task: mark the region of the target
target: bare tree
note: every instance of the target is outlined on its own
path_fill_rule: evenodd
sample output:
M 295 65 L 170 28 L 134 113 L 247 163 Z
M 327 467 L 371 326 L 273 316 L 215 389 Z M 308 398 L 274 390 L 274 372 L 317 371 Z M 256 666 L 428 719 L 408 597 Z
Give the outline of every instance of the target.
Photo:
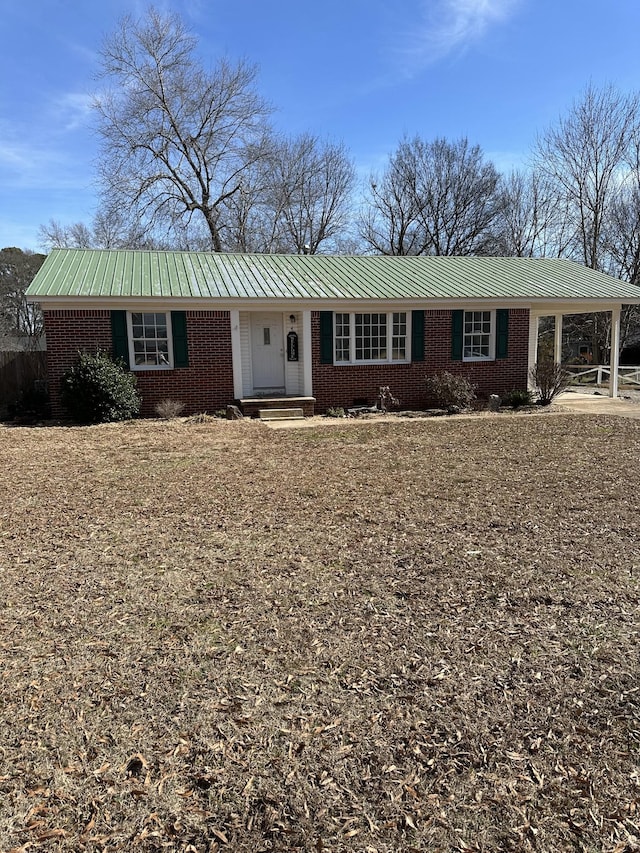
M 267 203 L 271 210 L 280 240 L 298 254 L 306 253 L 315 254 L 324 246 L 330 245 L 346 231 L 348 220 L 350 195 L 354 182 L 354 167 L 343 145 L 320 141 L 317 137 L 306 133 L 296 138 L 276 141 L 270 161 L 272 168 L 273 182 L 267 194 Z
M 418 226 L 418 206 L 414 183 L 411 179 L 412 170 L 405 161 L 406 147 L 402 144 L 395 153 L 390 156 L 388 165 L 382 177 L 372 175 L 369 181 L 369 191 L 366 197 L 359 223 L 359 234 L 366 245 L 375 252 L 385 255 L 417 255 L 426 253 L 426 246 L 423 233 Z
M 110 209 L 103 208 L 95 216 L 91 226 L 81 222 L 74 223 L 66 226 L 54 219 L 39 227 L 39 242 L 48 251 L 55 248 L 100 248 L 104 249 L 123 248 L 161 248 L 151 236 L 146 234 L 142 226 L 114 207 Z
M 566 200 L 568 220 L 574 232 L 573 256 L 590 268 L 602 270 L 606 266 L 604 237 L 606 222 L 619 191 L 621 174 L 638 117 L 638 97 L 621 95 L 611 86 L 599 90 L 589 85 L 581 100 L 574 104 L 569 113 L 543 135 L 537 146 L 536 158 L 538 171 L 547 177 L 558 196 Z
M 370 181 L 369 207 L 362 216 L 360 231 L 362 238 L 374 250 L 389 254 L 466 255 L 492 253 L 496 251 L 494 230 L 500 209 L 500 176 L 492 163 L 486 161 L 479 146 L 473 146 L 464 138 L 452 143 L 442 138 L 427 143 L 417 137 L 403 140 L 391 158 L 381 182 L 374 178 Z
M 152 231 L 162 227 L 170 231 L 177 222 L 184 233 L 192 221 L 204 224 L 212 250 L 221 251 L 225 248 L 222 213 L 223 205 L 240 191 L 245 170 L 263 156 L 270 109 L 255 90 L 256 68 L 243 62 L 234 64 L 222 59 L 211 72 L 204 70 L 195 56 L 196 42 L 178 16 L 162 14 L 152 7 L 142 21 L 125 16 L 115 33 L 106 39 L 101 51 L 102 76 L 110 87 L 93 99 L 103 146 L 99 170 L 103 196 L 109 205 L 129 211 Z
M 634 129 L 627 151 L 625 166 L 619 180 L 619 187 L 603 228 L 605 248 L 609 259 L 609 271 L 620 278 L 636 284 L 640 284 L 640 121 Z
M 267 208 L 266 197 L 271 180 L 271 171 L 267 165 L 270 158 L 266 157 L 253 164 L 244 171 L 239 191 L 225 201 L 223 213 L 227 238 L 227 246 L 231 251 L 264 253 L 275 252 L 286 252 L 286 247 L 278 241 L 277 224 L 272 214 Z
M 45 255 L 22 251 L 21 249 L 11 247 L 0 250 L 0 342 L 2 337 L 22 338 L 35 346 L 42 335 L 44 330 L 43 318 L 38 306 L 27 303 L 25 295 L 27 289 L 45 259 Z
M 348 229 L 351 193 L 354 181 L 354 167 L 343 145 L 325 142 L 309 134 L 291 138 L 273 136 L 265 150 L 265 156 L 244 173 L 240 191 L 225 202 L 225 229 L 229 235 L 229 244 L 233 249 L 243 251 L 312 253 L 334 251 L 340 246 Z
M 494 251 L 494 227 L 500 208 L 499 187 L 501 178 L 492 163 L 486 161 L 479 145 L 472 146 L 464 138 L 452 143 L 444 139 L 438 139 L 427 145 L 416 139 L 413 144 L 416 156 L 416 192 L 420 206 L 419 221 L 427 235 L 430 253 L 438 255 L 463 255 L 484 254 Z
M 608 272 L 621 279 L 640 286 L 640 128 L 636 127 L 633 134 L 627 157 L 627 162 L 618 192 L 611 206 L 603 229 L 605 249 L 608 259 Z M 621 316 L 620 343 L 621 349 L 635 341 L 636 345 L 640 334 L 640 305 L 624 306 Z
M 610 272 L 620 278 L 635 284 L 640 284 L 640 184 L 625 186 L 618 195 L 609 212 L 604 233 L 606 252 L 610 260 Z
M 528 257 L 561 257 L 566 251 L 569 239 L 566 232 L 566 206 L 543 176 L 534 170 L 530 172 L 513 170 L 502 182 L 498 238 L 500 253 L 507 256 Z
M 91 248 L 95 247 L 93 235 L 89 227 L 80 221 L 67 226 L 51 218 L 48 223 L 39 227 L 39 242 L 48 251 L 54 248 Z
M 620 274 L 622 267 L 618 262 L 617 272 L 612 266 L 612 228 L 617 216 L 625 218 L 629 212 L 624 203 L 624 193 L 631 145 L 636 133 L 639 102 L 637 95 L 623 95 L 610 85 L 599 90 L 590 84 L 580 100 L 575 102 L 568 114 L 546 131 L 538 143 L 536 154 L 537 168 L 549 181 L 554 191 L 566 206 L 566 224 L 572 238 L 566 247 L 566 254 L 593 269 Z M 590 340 L 593 358 L 596 363 L 609 356 L 610 318 L 608 314 L 597 313 L 566 318 L 566 327 L 574 337 Z M 634 312 L 630 312 L 623 322 L 623 339 L 630 333 Z

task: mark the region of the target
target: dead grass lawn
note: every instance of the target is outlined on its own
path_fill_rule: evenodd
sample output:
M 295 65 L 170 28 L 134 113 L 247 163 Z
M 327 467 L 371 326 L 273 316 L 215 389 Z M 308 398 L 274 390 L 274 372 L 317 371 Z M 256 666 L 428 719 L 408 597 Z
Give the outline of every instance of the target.
M 0 731 L 0 850 L 76 851 L 608 851 L 640 850 L 640 735 L 638 519 L 640 420 L 560 415 L 380 423 L 275 432 L 255 423 L 140 422 L 89 428 L 0 428 Z

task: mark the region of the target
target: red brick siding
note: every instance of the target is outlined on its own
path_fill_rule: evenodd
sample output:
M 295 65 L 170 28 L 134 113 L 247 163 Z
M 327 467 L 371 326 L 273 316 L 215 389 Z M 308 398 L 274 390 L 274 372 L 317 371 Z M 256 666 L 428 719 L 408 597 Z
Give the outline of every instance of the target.
M 428 405 L 424 385 L 425 376 L 445 370 L 466 376 L 478 386 L 478 394 L 485 397 L 493 393 L 502 394 L 514 388 L 525 388 L 527 383 L 528 336 L 529 313 L 527 309 L 511 309 L 509 317 L 509 355 L 507 359 L 473 363 L 451 361 L 451 310 L 425 310 L 425 361 L 399 365 L 363 365 L 335 366 L 320 364 L 319 312 L 312 313 L 313 387 L 317 412 L 324 412 L 330 406 L 350 406 L 359 401 L 375 402 L 380 385 L 389 385 L 404 408 L 420 408 Z M 228 312 L 220 311 L 187 311 L 189 367 L 170 371 L 137 371 L 138 387 L 143 399 L 142 415 L 154 416 L 156 403 L 165 398 L 177 399 L 185 404 L 184 414 L 215 411 L 234 400 L 230 320 Z M 53 414 L 61 417 L 59 386 L 61 374 L 71 366 L 80 350 L 92 352 L 99 348 L 110 352 L 112 347 L 110 313 L 106 310 L 45 311 L 48 374 Z
M 527 384 L 529 317 L 529 309 L 510 309 L 509 314 L 508 341 L 508 358 L 489 361 L 475 362 L 451 361 L 451 310 L 434 310 L 425 312 L 425 326 L 426 374 L 432 375 L 446 370 L 454 374 L 464 376 L 478 386 L 477 395 L 482 398 L 486 398 L 491 394 L 502 395 L 513 389 L 525 389 Z
M 53 417 L 61 417 L 64 413 L 61 407 L 59 390 L 61 376 L 74 362 L 79 351 L 94 352 L 98 349 L 110 352 L 112 347 L 110 312 L 105 310 L 60 310 L 54 311 L 44 310 L 44 318 L 47 347 L 46 356 L 49 391 Z
M 189 367 L 165 371 L 136 371 L 137 386 L 142 398 L 142 416 L 155 416 L 155 404 L 168 397 L 185 404 L 184 414 L 214 411 L 234 401 L 231 347 L 231 334 L 229 313 L 224 311 L 187 311 L 187 327 Z M 74 362 L 78 351 L 94 352 L 97 348 L 112 352 L 110 310 L 66 310 L 61 311 L 45 311 L 48 375 L 53 414 L 57 417 L 64 415 L 60 405 L 59 386 L 61 376 Z
M 478 386 L 478 396 L 487 397 L 492 393 L 503 394 L 515 388 L 524 389 L 527 385 L 529 309 L 510 309 L 509 316 L 508 358 L 486 362 L 451 361 L 451 310 L 425 310 L 425 361 L 408 364 L 362 365 L 337 366 L 320 363 L 320 312 L 312 313 L 313 361 L 313 392 L 316 399 L 316 412 L 324 412 L 329 407 L 348 407 L 361 400 L 374 404 L 380 385 L 389 385 L 403 408 L 425 408 L 429 403 L 426 397 L 425 377 L 445 370 L 467 377 Z

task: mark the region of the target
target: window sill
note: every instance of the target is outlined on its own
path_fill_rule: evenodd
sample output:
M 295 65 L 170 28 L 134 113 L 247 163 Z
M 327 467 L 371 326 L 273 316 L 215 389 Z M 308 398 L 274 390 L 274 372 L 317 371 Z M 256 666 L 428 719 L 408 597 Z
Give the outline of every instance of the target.
M 172 365 L 136 365 L 129 368 L 133 372 L 160 372 L 169 371 L 174 369 Z
M 383 366 L 406 365 L 411 364 L 411 360 L 372 360 L 370 361 L 345 361 L 333 362 L 333 367 L 376 366 Z

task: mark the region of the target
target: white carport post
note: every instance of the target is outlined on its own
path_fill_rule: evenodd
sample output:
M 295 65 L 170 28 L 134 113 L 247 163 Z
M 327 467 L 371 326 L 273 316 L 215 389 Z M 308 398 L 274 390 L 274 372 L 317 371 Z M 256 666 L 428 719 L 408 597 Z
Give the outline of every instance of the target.
M 529 322 L 528 355 L 528 361 L 527 382 L 529 390 L 534 390 L 531 374 L 537 360 L 538 341 L 539 331 L 539 323 L 540 317 L 536 314 L 530 311 Z
M 621 308 L 619 306 L 611 310 L 611 329 L 610 352 L 610 370 L 609 397 L 617 397 L 619 388 L 619 357 L 620 335 Z
M 554 333 L 554 360 L 555 364 L 560 365 L 562 362 L 562 345 L 563 323 L 563 314 L 555 314 Z

